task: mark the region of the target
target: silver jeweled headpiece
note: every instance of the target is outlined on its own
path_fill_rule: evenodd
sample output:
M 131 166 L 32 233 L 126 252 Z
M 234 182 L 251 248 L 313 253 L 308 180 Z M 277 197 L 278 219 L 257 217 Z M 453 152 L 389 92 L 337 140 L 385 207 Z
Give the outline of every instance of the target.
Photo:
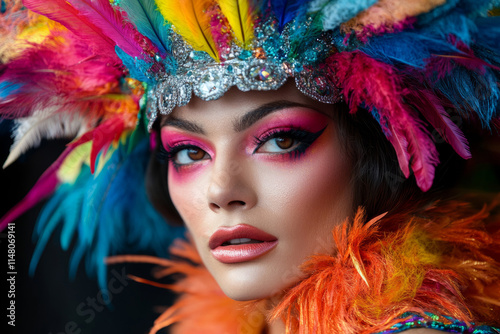
M 275 90 L 281 87 L 289 78 L 293 77 L 298 89 L 306 95 L 312 98 L 325 103 L 335 103 L 343 99 L 334 79 L 325 74 L 317 64 L 324 60 L 336 50 L 331 34 L 323 33 L 320 37 L 301 45 L 291 45 L 289 36 L 293 33 L 301 33 L 297 30 L 306 29 L 310 21 L 303 23 L 302 27 L 292 22 L 280 33 L 276 27 L 276 22 L 271 19 L 255 28 L 255 39 L 251 48 L 245 49 L 232 42 L 224 58 L 219 63 L 204 51 L 196 51 L 176 33 L 171 31 L 172 53 L 177 66 L 174 73 L 165 75 L 157 80 L 156 86 L 149 90 L 147 114 L 149 130 L 159 115 L 168 115 L 175 107 L 186 105 L 190 100 L 193 93 L 198 97 L 206 101 L 218 99 L 234 85 L 242 91 L 257 90 Z

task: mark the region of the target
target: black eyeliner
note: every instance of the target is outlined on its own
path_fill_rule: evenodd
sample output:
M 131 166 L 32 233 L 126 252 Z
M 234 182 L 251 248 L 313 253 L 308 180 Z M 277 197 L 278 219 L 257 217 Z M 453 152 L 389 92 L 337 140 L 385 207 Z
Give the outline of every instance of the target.
M 305 130 L 293 128 L 289 129 L 279 129 L 274 132 L 271 132 L 262 138 L 254 137 L 254 142 L 257 146 L 253 152 L 255 154 L 258 149 L 268 141 L 275 138 L 284 137 L 289 137 L 299 142 L 299 145 L 294 149 L 288 152 L 281 153 L 277 152 L 272 154 L 291 155 L 293 159 L 300 158 L 319 136 L 323 133 L 327 126 L 317 132 L 310 132 Z

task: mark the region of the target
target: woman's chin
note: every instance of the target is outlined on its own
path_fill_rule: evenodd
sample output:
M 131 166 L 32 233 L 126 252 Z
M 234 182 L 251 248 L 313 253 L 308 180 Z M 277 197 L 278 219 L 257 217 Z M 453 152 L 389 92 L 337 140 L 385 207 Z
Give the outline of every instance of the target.
M 229 266 L 223 270 L 217 269 L 213 275 L 225 295 L 234 300 L 241 301 L 245 301 L 269 298 L 277 295 L 281 295 L 285 290 L 300 280 L 301 276 L 299 272 L 284 274 L 275 268 L 257 268 L 258 266 L 249 265 L 247 266 L 237 266 L 233 267 Z

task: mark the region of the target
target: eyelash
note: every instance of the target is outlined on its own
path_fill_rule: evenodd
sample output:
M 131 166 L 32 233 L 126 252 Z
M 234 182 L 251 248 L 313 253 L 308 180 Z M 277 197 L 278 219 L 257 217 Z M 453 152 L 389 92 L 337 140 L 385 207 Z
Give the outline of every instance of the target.
M 315 133 L 296 128 L 288 129 L 276 129 L 268 132 L 260 138 L 254 136 L 254 143 L 256 147 L 253 152 L 255 154 L 258 150 L 261 147 L 271 139 L 283 137 L 288 137 L 299 143 L 294 149 L 288 152 L 278 153 L 272 153 L 270 154 L 282 155 L 286 157 L 291 157 L 294 159 L 300 158 L 312 144 L 323 132 L 326 128 L 326 127 Z M 166 147 L 162 144 L 160 144 L 157 154 L 157 159 L 162 163 L 171 162 L 174 168 L 178 170 L 186 165 L 176 163 L 175 158 L 176 154 L 186 149 L 201 149 L 197 146 L 192 144 L 180 144 Z
M 270 140 L 277 138 L 284 137 L 288 137 L 299 143 L 294 149 L 288 152 L 280 153 L 271 153 L 274 154 L 279 154 L 296 159 L 300 158 L 318 137 L 322 134 L 326 127 L 321 130 L 317 132 L 311 132 L 296 128 L 288 129 L 286 130 L 282 129 L 278 129 L 272 130 L 267 133 L 261 138 L 255 137 L 254 144 L 257 145 L 253 153 L 256 153 L 260 147 L 261 147 L 265 144 Z
M 174 157 L 175 159 L 176 154 L 183 150 L 192 148 L 195 149 L 201 149 L 197 146 L 192 144 L 179 144 L 171 146 L 167 145 L 166 149 L 163 144 L 159 144 L 159 150 L 157 153 L 157 158 L 162 164 L 166 163 L 171 162 L 174 168 L 177 170 L 186 165 L 176 163 Z

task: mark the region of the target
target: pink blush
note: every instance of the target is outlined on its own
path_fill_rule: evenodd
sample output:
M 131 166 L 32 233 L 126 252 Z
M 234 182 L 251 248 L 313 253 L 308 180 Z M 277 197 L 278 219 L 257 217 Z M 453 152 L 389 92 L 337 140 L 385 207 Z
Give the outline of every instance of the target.
M 186 134 L 186 133 L 166 127 L 161 129 L 161 138 L 162 144 L 167 151 L 173 147 L 183 145 L 189 145 L 198 147 L 207 153 L 210 157 L 214 158 L 214 150 L 203 140 L 196 136 Z M 177 169 L 171 161 L 168 165 L 169 176 L 169 180 L 178 183 L 182 183 L 197 177 L 201 173 L 203 169 L 211 160 L 204 160 L 192 164 L 179 166 Z
M 168 182 L 170 185 L 172 181 L 177 184 L 181 184 L 187 182 L 196 178 L 201 174 L 208 161 L 204 161 L 206 162 L 198 163 L 192 166 L 184 166 L 178 171 L 170 162 L 168 168 Z

